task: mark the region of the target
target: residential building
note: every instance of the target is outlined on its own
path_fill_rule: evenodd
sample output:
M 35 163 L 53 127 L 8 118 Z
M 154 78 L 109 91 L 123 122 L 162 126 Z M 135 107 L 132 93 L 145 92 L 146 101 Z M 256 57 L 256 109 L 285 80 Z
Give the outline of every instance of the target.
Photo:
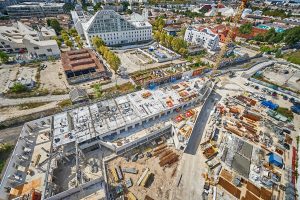
M 146 10 L 142 16 L 134 12 L 128 19 L 112 10 L 100 10 L 96 14 L 87 21 L 87 17 L 80 17 L 80 15 L 72 14 L 72 15 L 76 29 L 79 33 L 83 33 L 89 46 L 92 46 L 92 38 L 97 36 L 101 38 L 108 46 L 112 46 L 132 44 L 147 42 L 152 40 L 152 25 L 147 21 L 148 15 Z
M 59 14 L 63 14 L 64 12 L 64 3 L 53 3 L 35 2 L 26 2 L 15 5 L 7 6 L 6 8 L 8 15 L 12 18 L 26 18 L 37 17 L 41 18 L 44 17 L 55 16 Z
M 61 54 L 62 63 L 65 74 L 69 83 L 71 84 L 78 83 L 98 78 L 105 78 L 107 77 L 106 70 L 102 61 L 98 59 L 96 55 L 92 50 L 88 49 L 83 49 L 79 50 L 75 50 L 66 52 Z
M 21 52 L 26 51 L 32 56 L 36 57 L 55 56 L 60 56 L 60 51 L 56 41 L 50 39 L 56 35 L 54 30 L 49 28 L 43 27 L 40 28 L 40 31 L 37 31 L 30 27 L 18 21 L 11 26 L 0 26 L 0 50 L 8 52 Z
M 219 38 L 218 34 L 216 34 L 209 29 L 207 28 L 202 28 L 199 30 L 196 29 L 192 27 L 188 27 L 185 33 L 184 40 L 188 42 L 189 43 L 202 46 L 208 50 L 214 51 L 218 49 L 219 47 Z

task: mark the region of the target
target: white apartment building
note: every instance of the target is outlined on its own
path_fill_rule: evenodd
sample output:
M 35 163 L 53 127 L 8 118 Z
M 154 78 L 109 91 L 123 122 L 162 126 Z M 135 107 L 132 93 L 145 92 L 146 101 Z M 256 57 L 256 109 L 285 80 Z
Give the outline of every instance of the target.
M 64 3 L 54 3 L 36 2 L 25 2 L 15 5 L 7 6 L 6 9 L 9 16 L 13 18 L 25 18 L 38 17 L 55 16 L 59 14 L 63 14 L 64 12 Z
M 218 34 L 213 33 L 210 29 L 206 28 L 202 29 L 203 30 L 198 30 L 192 27 L 188 27 L 185 33 L 184 40 L 192 44 L 199 45 L 208 50 L 214 51 L 218 49 L 219 47 L 219 38 Z
M 26 25 L 18 21 L 17 23 L 13 24 L 13 26 L 0 26 L 0 50 L 8 52 L 19 52 L 23 50 L 27 51 L 29 55 L 30 54 L 36 56 L 60 56 L 60 51 L 56 41 L 50 39 L 56 35 L 54 30 L 49 28 L 44 27 L 40 28 L 40 31 L 37 31 Z
M 82 26 L 83 33 L 89 46 L 92 46 L 92 38 L 98 36 L 109 46 L 132 44 L 146 42 L 152 40 L 152 25 L 147 21 L 148 17 L 147 12 L 144 12 L 143 16 L 133 13 L 128 19 L 112 10 L 102 10 L 98 12 L 93 16 L 87 22 L 85 18 L 81 20 L 80 17 L 73 18 L 77 30 L 80 34 L 82 32 L 80 28 Z

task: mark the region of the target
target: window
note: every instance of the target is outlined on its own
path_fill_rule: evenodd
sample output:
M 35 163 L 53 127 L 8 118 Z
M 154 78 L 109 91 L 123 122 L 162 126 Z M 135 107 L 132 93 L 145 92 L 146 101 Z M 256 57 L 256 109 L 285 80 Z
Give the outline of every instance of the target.
M 48 52 L 52 52 L 52 49 L 47 49 Z
M 39 49 L 39 47 L 34 47 L 35 50 Z

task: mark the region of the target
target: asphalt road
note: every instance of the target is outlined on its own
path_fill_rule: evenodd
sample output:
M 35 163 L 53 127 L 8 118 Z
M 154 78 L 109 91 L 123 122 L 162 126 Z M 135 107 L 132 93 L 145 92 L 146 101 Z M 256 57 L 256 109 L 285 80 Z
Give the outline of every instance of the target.
M 196 122 L 190 138 L 186 149 L 184 153 L 195 155 L 199 146 L 205 127 L 209 117 L 209 115 L 215 104 L 217 102 L 221 99 L 221 95 L 213 91 L 207 99 L 204 104 L 201 110 Z

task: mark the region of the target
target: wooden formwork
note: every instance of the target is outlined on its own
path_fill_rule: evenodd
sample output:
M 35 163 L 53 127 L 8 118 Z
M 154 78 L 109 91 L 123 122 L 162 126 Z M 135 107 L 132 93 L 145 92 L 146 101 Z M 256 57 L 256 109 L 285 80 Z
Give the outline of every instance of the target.
M 167 150 L 163 152 L 159 155 L 159 159 L 161 160 L 162 159 L 166 156 L 167 156 L 172 153 L 172 150 L 167 149 Z
M 153 150 L 155 152 L 156 152 L 167 147 L 167 144 L 162 144 L 160 145 Z
M 173 153 L 168 156 L 163 160 L 162 160 L 159 162 L 160 166 L 164 166 L 168 164 L 171 164 L 177 161 L 179 157 L 180 156 L 175 153 Z
M 153 153 L 153 156 L 157 157 L 162 153 L 166 151 L 168 149 L 163 148 L 165 149 L 161 149 Z

